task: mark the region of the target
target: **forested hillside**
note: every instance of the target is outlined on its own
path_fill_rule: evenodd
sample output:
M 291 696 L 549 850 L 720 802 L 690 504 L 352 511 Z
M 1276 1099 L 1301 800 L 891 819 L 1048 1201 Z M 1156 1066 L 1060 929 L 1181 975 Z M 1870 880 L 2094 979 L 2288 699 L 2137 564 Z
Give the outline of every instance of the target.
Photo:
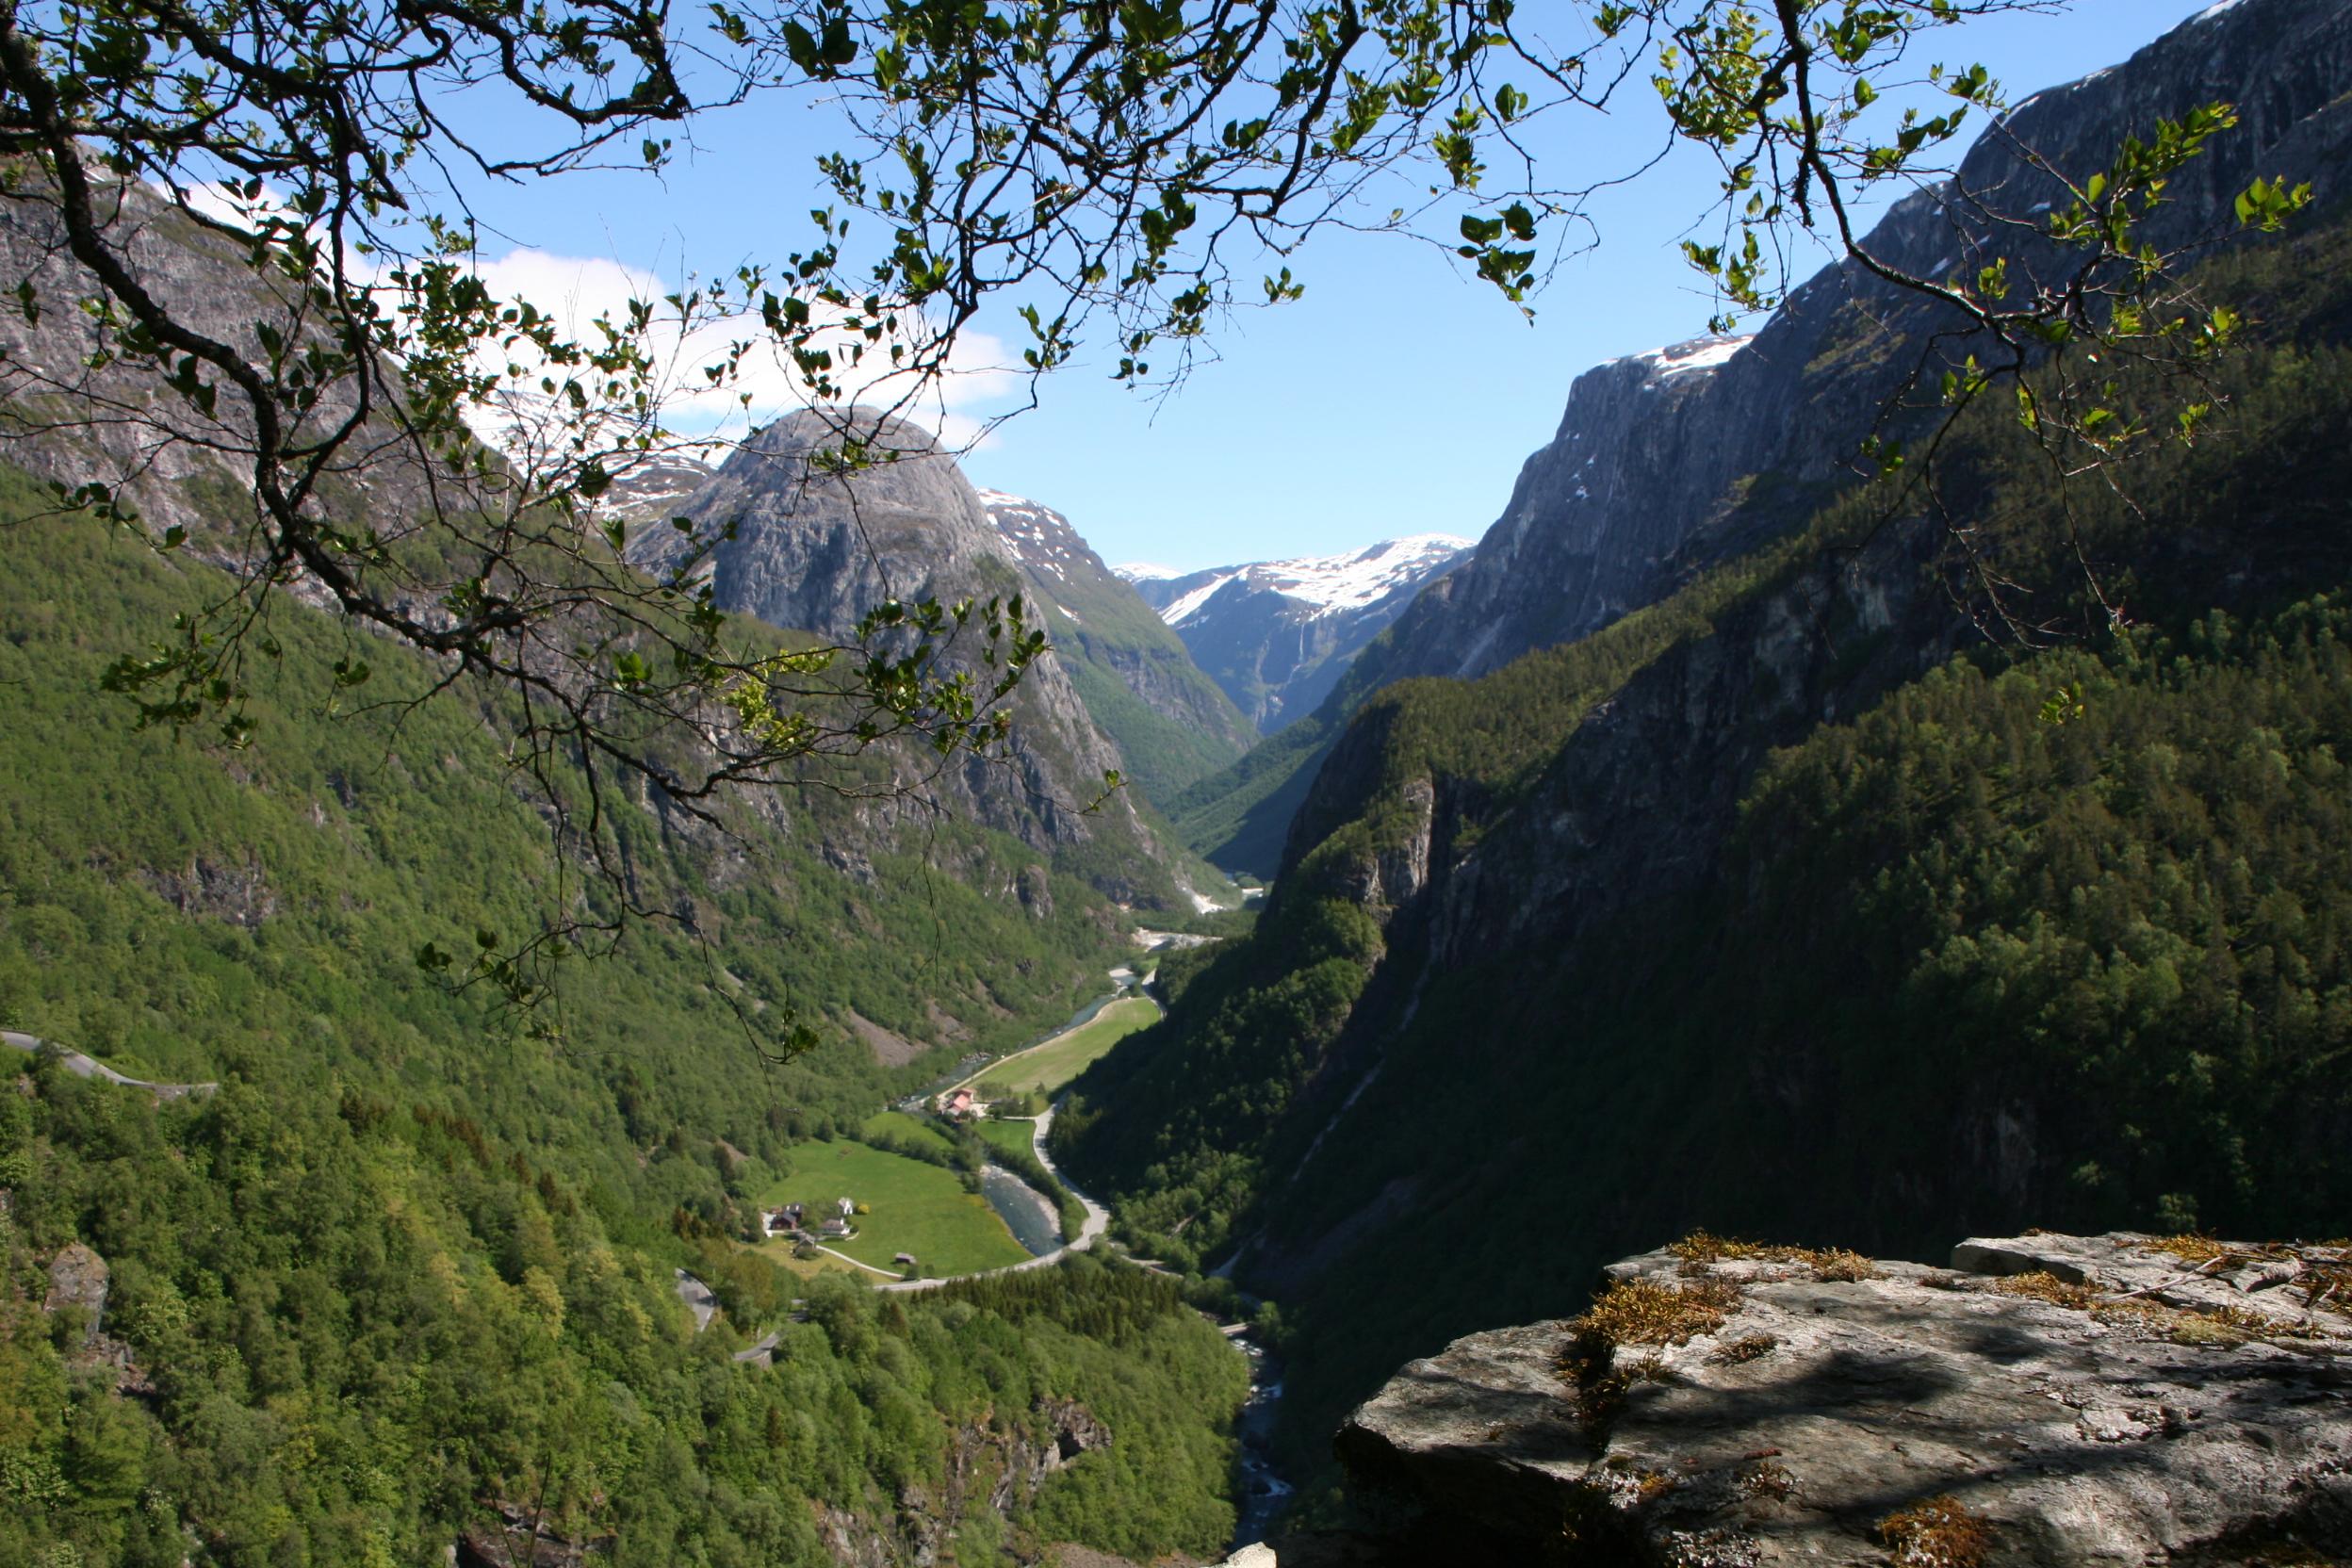
M 13 1288 L 0 1329 L 0 1560 L 170 1567 L 183 1562 L 383 1564 L 441 1560 L 459 1533 L 520 1563 L 592 1543 L 624 1563 L 824 1564 L 903 1535 L 986 1561 L 1001 1548 L 1075 1540 L 1139 1556 L 1216 1549 L 1231 1530 L 1224 1424 L 1244 1375 L 1230 1348 L 1162 1282 L 1083 1263 L 985 1292 L 883 1298 L 828 1274 L 805 1286 L 805 1308 L 785 1321 L 785 1278 L 762 1263 L 717 1273 L 727 1313 L 700 1334 L 670 1286 L 677 1261 L 710 1269 L 708 1254 L 634 1218 L 630 1200 L 599 1182 L 574 1184 L 486 1140 L 472 1122 L 385 1106 L 353 1092 L 337 1104 L 255 1080 L 163 1108 L 44 1065 L 0 1103 L 0 1151 L 14 1194 L 0 1231 Z M 77 1240 L 99 1249 L 115 1269 L 104 1327 L 135 1365 L 119 1394 L 113 1367 L 80 1354 L 81 1314 L 39 1312 L 44 1272 L 28 1258 Z M 1083 1413 L 1092 1450 L 1059 1468 L 1057 1436 Z M 770 1322 L 782 1330 L 768 1366 L 732 1359 Z
M 1009 835 L 820 790 L 730 812 L 724 832 L 640 795 L 609 819 L 638 900 L 674 917 L 631 924 L 612 953 L 561 966 L 555 1003 L 528 1019 L 418 968 L 418 949 L 510 952 L 556 910 L 609 908 L 610 893 L 553 852 L 541 804 L 506 762 L 500 705 L 453 696 L 415 705 L 433 672 L 306 609 L 279 612 L 275 661 L 255 660 L 252 745 L 144 729 L 99 677 L 218 586 L 211 569 L 86 521 L 58 520 L 12 475 L 0 649 L 0 1002 L 9 1025 L 91 1054 L 136 1078 L 221 1083 L 220 1094 L 161 1105 L 11 1052 L 0 1102 L 0 1240 L 11 1283 L 0 1303 L 0 1560 L 127 1563 L 438 1560 L 457 1530 L 496 1528 L 500 1506 L 546 1509 L 563 1535 L 619 1535 L 619 1561 L 829 1561 L 823 1532 L 858 1542 L 921 1527 L 982 1541 L 1073 1539 L 1140 1555 L 1218 1546 L 1238 1360 L 1199 1315 L 1100 1272 L 1041 1278 L 1037 1301 L 879 1304 L 833 1278 L 804 1282 L 735 1249 L 750 1195 L 949 1061 L 1060 1020 L 1128 947 L 1079 841 L 1045 856 Z M 103 1327 L 137 1367 L 126 1398 L 82 1348 L 73 1313 L 44 1315 L 45 1260 L 80 1241 L 116 1271 Z M 1075 1398 L 1116 1440 L 1018 1494 L 1010 1522 L 984 1506 L 992 1476 Z M 727 1312 L 699 1336 L 671 1286 L 678 1266 L 713 1280 Z M 815 1051 L 773 1066 L 785 1006 L 819 1027 Z M 786 1330 L 772 1373 L 727 1359 L 771 1325 Z M 373 670 L 364 686 L 337 686 L 333 662 L 360 656 Z M 913 1048 L 886 1066 L 866 1025 Z M 811 1322 L 783 1322 L 792 1295 L 808 1297 Z
M 2262 324 L 2263 341 L 2221 371 L 2228 429 L 2131 471 L 2120 494 L 2076 489 L 2065 514 L 2040 454 L 2012 416 L 1980 410 L 1947 449 L 1936 489 L 2030 609 L 2039 645 L 1984 639 L 1937 531 L 1870 489 L 1599 633 L 1469 681 L 1410 679 L 1374 694 L 1340 734 L 1292 825 L 1283 873 L 1255 936 L 1167 966 L 1170 1016 L 1098 1064 L 1055 1131 L 1077 1175 L 1113 1189 L 1122 1224 L 1154 1254 L 1213 1263 L 1240 1252 L 1238 1278 L 1279 1298 L 1293 1347 L 1289 1453 L 1311 1471 L 1331 1422 L 1402 1361 L 1471 1329 L 1571 1311 L 1599 1261 L 1696 1227 L 1935 1259 L 1957 1235 L 2046 1226 L 2340 1234 L 2352 1226 L 2352 976 L 2336 930 L 2352 875 L 2342 851 L 2352 714 L 2352 547 L 2342 498 L 2352 490 L 2351 235 L 2340 216 L 2206 268 L 2201 283 Z M 2076 542 L 2132 624 L 2111 632 L 2071 553 Z

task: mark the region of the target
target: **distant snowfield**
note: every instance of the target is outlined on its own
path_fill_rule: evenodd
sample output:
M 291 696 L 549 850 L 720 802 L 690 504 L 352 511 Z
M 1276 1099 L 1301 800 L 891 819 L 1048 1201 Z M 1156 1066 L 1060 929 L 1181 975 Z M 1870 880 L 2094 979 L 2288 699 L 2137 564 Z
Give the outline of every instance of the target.
M 1258 563 L 1216 569 L 1199 585 L 1169 602 L 1159 612 L 1167 625 L 1180 626 L 1196 613 L 1223 587 L 1240 578 L 1253 590 L 1270 591 L 1312 608 L 1316 616 L 1361 610 L 1424 577 L 1434 564 L 1472 547 L 1475 541 L 1444 533 L 1425 533 L 1382 541 L 1356 553 Z M 1136 564 L 1113 568 L 1131 582 L 1174 576 L 1180 574 Z

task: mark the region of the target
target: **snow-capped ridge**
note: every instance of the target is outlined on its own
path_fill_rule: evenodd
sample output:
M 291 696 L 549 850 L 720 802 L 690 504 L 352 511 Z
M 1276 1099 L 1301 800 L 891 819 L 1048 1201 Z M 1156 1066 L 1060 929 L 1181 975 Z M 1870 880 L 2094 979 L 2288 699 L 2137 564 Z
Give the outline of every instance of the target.
M 1426 580 L 1434 565 L 1473 547 L 1474 541 L 1444 533 L 1430 532 L 1386 540 L 1351 553 L 1246 564 L 1185 576 L 1194 585 L 1160 609 L 1163 621 L 1179 627 L 1203 608 L 1225 586 L 1240 579 L 1251 591 L 1269 591 L 1308 608 L 1311 615 L 1319 616 L 1363 610 L 1402 588 Z M 1132 581 L 1154 580 L 1136 573 L 1128 578 Z
M 1182 639 L 1198 664 L 1268 735 L 1316 709 L 1358 652 L 1398 617 L 1425 586 L 1472 557 L 1473 542 L 1448 533 L 1429 532 L 1384 540 L 1348 552 L 1250 563 L 1162 576 L 1130 567 L 1125 573 L 1135 591 Z
M 1247 568 L 1257 584 L 1272 588 L 1287 597 L 1315 604 L 1321 614 L 1364 608 L 1427 575 L 1432 564 L 1473 547 L 1475 541 L 1444 533 L 1430 532 L 1382 541 L 1354 554 L 1309 558 L 1262 564 Z
M 1705 336 L 1644 351 L 1628 358 L 1656 366 L 1661 378 L 1719 368 L 1753 341 L 1756 334 L 1726 336 Z

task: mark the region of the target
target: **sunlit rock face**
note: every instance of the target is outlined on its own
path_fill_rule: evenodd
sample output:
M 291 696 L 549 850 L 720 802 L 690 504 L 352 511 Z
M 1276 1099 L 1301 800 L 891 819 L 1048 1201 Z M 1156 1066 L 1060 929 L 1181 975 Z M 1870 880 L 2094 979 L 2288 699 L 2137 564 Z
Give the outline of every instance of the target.
M 2256 1559 L 2255 1537 L 2293 1538 L 2315 1557 L 2352 1542 L 2352 1484 L 2343 1462 L 2352 1426 L 2340 1356 L 2352 1343 L 2352 1318 L 2312 1303 L 2348 1271 L 2344 1250 L 2158 1240 L 2124 1233 L 2102 1236 L 2034 1235 L 1961 1243 L 1948 1270 L 1842 1252 L 1745 1247 L 1729 1258 L 1686 1244 L 1610 1265 L 1591 1312 L 1579 1318 L 1478 1332 L 1407 1365 L 1343 1424 L 1335 1444 L 1358 1490 L 1421 1512 L 1410 1534 L 1428 1544 L 1473 1534 L 1502 1543 L 1490 1560 L 1626 1562 L 1667 1568 L 1807 1564 L 2006 1563 L 2065 1568 Z M 1411 1563 L 1400 1536 L 1361 1538 L 1331 1561 Z
M 1006 599 L 1027 587 L 1025 576 L 961 468 L 922 428 L 867 408 L 796 412 L 746 437 L 701 485 L 668 509 L 694 526 L 692 534 L 664 520 L 642 523 L 629 551 L 632 562 L 654 570 L 671 566 L 697 540 L 724 536 L 702 563 L 720 608 L 832 641 L 851 638 L 860 617 L 886 601 Z M 1171 854 L 1119 794 L 1091 814 L 1084 807 L 1101 793 L 1102 774 L 1124 765 L 1118 746 L 1094 725 L 1065 671 L 1050 659 L 1030 667 L 1013 697 L 1015 723 L 1007 766 L 979 761 L 945 771 L 925 786 L 972 819 L 1017 835 L 1036 847 L 1057 849 L 1107 839 L 1118 850 L 1091 877 L 1115 896 L 1152 900 L 1152 888 L 1169 877 Z M 831 471 L 824 456 L 852 441 L 896 456 L 847 476 Z M 981 642 L 967 629 L 946 658 L 980 669 Z
M 1481 675 L 1531 650 L 1580 638 L 1673 590 L 1697 570 L 1789 529 L 1858 476 L 1864 437 L 1917 435 L 1935 406 L 1942 371 L 1984 346 L 1960 336 L 1930 342 L 1956 318 L 1846 262 L 1825 269 L 1795 291 L 1753 337 L 1707 337 L 1604 364 L 1576 378 L 1554 440 L 1527 460 L 1510 502 L 1468 561 L 1414 601 L 1378 657 L 1380 678 Z M 2006 119 L 2003 135 L 1981 137 L 1952 183 L 1919 191 L 1893 205 L 1866 240 L 1871 253 L 1915 275 L 1949 283 L 2005 259 L 2012 280 L 2060 278 L 2080 257 L 2034 237 L 2049 211 L 2071 199 L 2055 181 L 2019 162 L 2021 145 L 2079 182 L 2108 166 L 2125 136 L 2151 137 L 2157 122 L 2214 102 L 2233 105 L 2240 120 L 2171 180 L 2144 234 L 2166 250 L 2229 235 L 2236 226 L 2233 201 L 2257 176 L 2314 184 L 2321 206 L 2341 193 L 2352 113 L 2342 93 L 2352 74 L 2352 7 L 2340 0 L 2243 0 L 2212 8 L 2113 69 L 2027 97 Z

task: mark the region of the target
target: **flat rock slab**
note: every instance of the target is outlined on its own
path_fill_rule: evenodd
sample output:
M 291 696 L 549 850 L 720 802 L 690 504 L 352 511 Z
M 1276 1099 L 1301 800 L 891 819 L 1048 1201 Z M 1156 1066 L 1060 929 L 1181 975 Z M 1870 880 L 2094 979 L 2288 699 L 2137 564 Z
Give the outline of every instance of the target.
M 1663 1250 L 1610 1266 L 1609 1285 L 1628 1291 L 1713 1293 L 1724 1315 L 1679 1343 L 1605 1343 L 1568 1320 L 1475 1334 L 1406 1367 L 1347 1422 L 1334 1445 L 1366 1498 L 1410 1498 L 1437 1515 L 1527 1542 L 1545 1557 L 1622 1560 L 1682 1568 L 1750 1568 L 1768 1563 L 1917 1568 L 2135 1565 L 2168 1560 L 2336 1561 L 2352 1543 L 2352 1320 L 2327 1293 L 2352 1282 L 2338 1252 L 2247 1248 L 2183 1257 L 2143 1236 L 1976 1238 L 1958 1249 L 1954 1272 L 1895 1262 L 1824 1264 L 1802 1255 L 1692 1258 Z M 1951 1499 L 1961 1533 L 1911 1538 L 1886 1524 L 1934 1499 Z

